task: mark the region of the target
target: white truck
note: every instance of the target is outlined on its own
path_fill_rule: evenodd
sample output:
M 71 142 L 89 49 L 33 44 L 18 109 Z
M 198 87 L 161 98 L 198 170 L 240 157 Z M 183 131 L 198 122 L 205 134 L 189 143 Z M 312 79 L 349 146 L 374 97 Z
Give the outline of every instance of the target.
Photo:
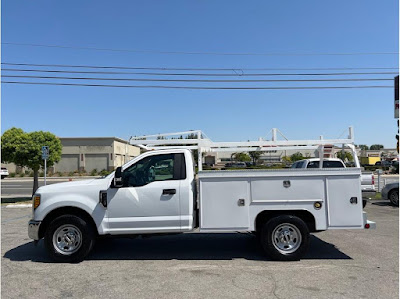
M 363 212 L 360 180 L 361 172 L 360 168 L 301 169 L 218 171 L 199 171 L 196 179 L 195 166 L 190 149 L 166 148 L 167 149 L 147 151 L 103 178 L 62 183 L 40 187 L 33 197 L 33 216 L 28 225 L 28 236 L 38 242 L 42 237 L 51 259 L 63 262 L 74 262 L 83 260 L 91 250 L 98 236 L 109 235 L 131 235 L 185 233 L 196 231 L 205 232 L 254 232 L 266 253 L 274 260 L 298 260 L 305 254 L 309 245 L 310 233 L 331 229 L 356 229 L 375 228 L 375 223 L 367 220 L 366 212 Z

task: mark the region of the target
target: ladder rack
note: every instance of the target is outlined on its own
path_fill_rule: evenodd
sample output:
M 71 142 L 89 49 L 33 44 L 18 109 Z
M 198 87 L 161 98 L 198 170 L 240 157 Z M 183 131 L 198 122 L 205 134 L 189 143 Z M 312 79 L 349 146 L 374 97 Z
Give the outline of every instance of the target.
M 352 151 L 353 156 L 356 167 L 360 167 L 354 144 L 354 132 L 353 127 L 348 127 L 348 137 L 343 139 L 324 139 L 321 135 L 319 139 L 313 140 L 279 140 L 277 138 L 278 129 L 272 128 L 272 136 L 271 140 L 262 140 L 261 138 L 257 141 L 227 142 L 214 142 L 209 138 L 200 130 L 188 131 L 150 135 L 134 136 L 130 137 L 129 143 L 145 150 L 155 150 L 183 148 L 193 150 L 198 150 L 198 170 L 202 171 L 202 153 L 211 152 L 237 152 L 264 151 L 272 148 L 275 150 L 318 149 L 320 158 L 320 169 L 323 165 L 324 149 L 325 146 L 341 145 L 348 148 Z

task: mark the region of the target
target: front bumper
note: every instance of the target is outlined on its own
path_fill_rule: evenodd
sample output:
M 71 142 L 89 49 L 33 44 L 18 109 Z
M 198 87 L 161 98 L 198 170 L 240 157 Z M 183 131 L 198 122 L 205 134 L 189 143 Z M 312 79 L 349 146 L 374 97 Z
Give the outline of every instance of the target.
M 28 224 L 28 234 L 29 238 L 30 238 L 34 240 L 39 240 L 39 230 L 41 222 L 42 221 L 30 220 Z

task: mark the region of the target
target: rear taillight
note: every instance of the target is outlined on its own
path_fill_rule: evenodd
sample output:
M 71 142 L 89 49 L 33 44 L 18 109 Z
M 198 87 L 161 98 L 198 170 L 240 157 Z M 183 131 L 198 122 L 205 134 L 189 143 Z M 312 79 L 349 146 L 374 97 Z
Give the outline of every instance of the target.
M 376 184 L 375 183 L 374 175 L 372 175 L 372 185 Z

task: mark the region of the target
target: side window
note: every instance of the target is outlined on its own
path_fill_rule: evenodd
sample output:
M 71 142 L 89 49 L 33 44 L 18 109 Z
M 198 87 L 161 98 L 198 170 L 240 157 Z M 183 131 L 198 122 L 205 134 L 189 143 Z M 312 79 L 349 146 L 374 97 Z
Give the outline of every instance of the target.
M 308 165 L 307 164 L 307 168 L 319 168 L 319 161 L 310 161 Z
M 298 162 L 296 162 L 292 164 L 291 168 L 297 168 Z
M 123 171 L 122 176 L 124 187 L 138 187 L 146 185 L 152 182 L 159 181 L 183 179 L 186 177 L 186 173 L 184 155 L 182 154 L 164 154 L 162 155 L 156 155 L 144 158 Z
M 303 167 L 303 163 L 307 163 L 304 161 L 305 162 L 301 161 L 300 162 L 296 162 L 298 163 L 296 167 L 297 168 L 302 168 Z
M 323 167 L 326 168 L 343 168 L 345 167 L 342 162 L 338 161 L 324 161 L 323 163 Z

